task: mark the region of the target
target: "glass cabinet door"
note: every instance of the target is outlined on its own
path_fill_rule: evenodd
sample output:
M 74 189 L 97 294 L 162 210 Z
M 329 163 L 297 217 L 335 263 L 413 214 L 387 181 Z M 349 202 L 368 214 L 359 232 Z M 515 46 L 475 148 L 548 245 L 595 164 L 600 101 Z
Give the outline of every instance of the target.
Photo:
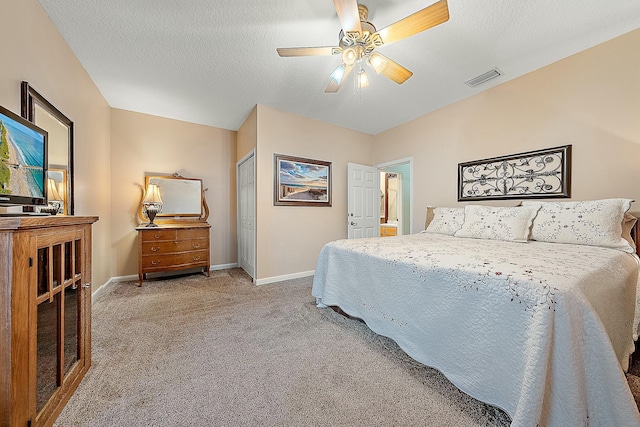
M 35 412 L 39 417 L 48 412 L 47 404 L 54 395 L 61 392 L 67 382 L 71 382 L 80 372 L 84 363 L 84 344 L 83 317 L 84 303 L 83 299 L 84 259 L 84 240 L 82 231 L 70 231 L 65 233 L 37 236 L 37 276 L 33 287 L 36 319 L 35 348 Z

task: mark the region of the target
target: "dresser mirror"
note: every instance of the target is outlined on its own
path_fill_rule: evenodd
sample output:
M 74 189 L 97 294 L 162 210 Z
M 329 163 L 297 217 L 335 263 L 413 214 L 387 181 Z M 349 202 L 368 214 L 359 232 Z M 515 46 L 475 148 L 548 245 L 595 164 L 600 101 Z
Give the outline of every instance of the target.
M 151 184 L 156 185 L 159 191 L 162 202 L 162 209 L 156 216 L 156 222 L 161 223 L 171 223 L 189 221 L 206 221 L 209 214 L 208 208 L 204 194 L 206 190 L 203 187 L 202 179 L 192 178 L 186 178 L 176 174 L 166 176 L 145 176 L 145 189 L 148 189 Z M 143 221 L 147 221 L 147 217 L 144 215 L 142 202 L 138 214 Z

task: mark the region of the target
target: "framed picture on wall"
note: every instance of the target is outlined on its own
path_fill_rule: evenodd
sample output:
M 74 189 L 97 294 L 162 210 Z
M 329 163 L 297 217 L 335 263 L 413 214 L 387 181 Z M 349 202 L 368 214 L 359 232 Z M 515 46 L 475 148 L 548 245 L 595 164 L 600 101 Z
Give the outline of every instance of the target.
M 310 159 L 279 154 L 274 154 L 274 206 L 331 206 L 331 162 Z
M 571 180 L 571 145 L 563 146 L 480 160 L 462 163 L 458 164 L 458 201 L 545 198 L 570 198 Z

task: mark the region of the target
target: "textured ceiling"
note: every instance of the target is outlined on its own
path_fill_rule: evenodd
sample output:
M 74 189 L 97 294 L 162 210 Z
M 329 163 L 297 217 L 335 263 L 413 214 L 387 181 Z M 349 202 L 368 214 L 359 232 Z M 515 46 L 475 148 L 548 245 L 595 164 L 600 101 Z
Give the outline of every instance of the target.
M 371 134 L 378 133 L 605 41 L 640 27 L 640 0 L 449 0 L 450 18 L 448 22 L 391 45 L 381 47 L 379 51 L 412 71 L 414 76 L 401 86 L 367 69 L 372 84 L 354 95 L 353 83 L 346 82 L 337 94 L 324 94 L 329 74 L 340 62 L 340 56 L 280 58 L 276 52 L 277 47 L 331 46 L 338 43 L 339 22 L 331 0 L 69 0 L 39 0 L 111 107 L 140 112 L 228 129 L 237 130 L 255 105 L 259 103 Z M 380 29 L 426 7 L 436 0 L 362 0 L 369 9 L 369 21 Z M 496 66 L 505 74 L 501 77 L 472 90 L 464 81 L 490 70 Z

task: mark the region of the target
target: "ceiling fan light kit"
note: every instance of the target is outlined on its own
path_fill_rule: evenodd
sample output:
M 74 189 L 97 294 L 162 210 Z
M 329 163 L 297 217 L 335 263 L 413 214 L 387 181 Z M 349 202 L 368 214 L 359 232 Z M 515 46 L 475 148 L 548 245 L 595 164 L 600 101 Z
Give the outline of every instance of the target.
M 339 34 L 339 46 L 296 48 L 278 48 L 277 52 L 281 57 L 342 55 L 342 63 L 330 74 L 330 81 L 324 93 L 336 93 L 355 65 L 359 67 L 356 76 L 356 88 L 368 87 L 369 83 L 368 77 L 362 66 L 363 61 L 369 65 L 376 73 L 381 74 L 399 84 L 403 83 L 414 74 L 394 61 L 375 51 L 375 49 L 406 38 L 447 21 L 449 17 L 447 0 L 441 0 L 378 31 L 374 25 L 368 21 L 368 8 L 354 0 L 334 0 L 334 4 L 342 29 Z
M 369 80 L 367 75 L 364 69 L 360 68 L 357 79 L 357 88 L 360 89 L 364 88 L 368 86 L 369 86 Z

